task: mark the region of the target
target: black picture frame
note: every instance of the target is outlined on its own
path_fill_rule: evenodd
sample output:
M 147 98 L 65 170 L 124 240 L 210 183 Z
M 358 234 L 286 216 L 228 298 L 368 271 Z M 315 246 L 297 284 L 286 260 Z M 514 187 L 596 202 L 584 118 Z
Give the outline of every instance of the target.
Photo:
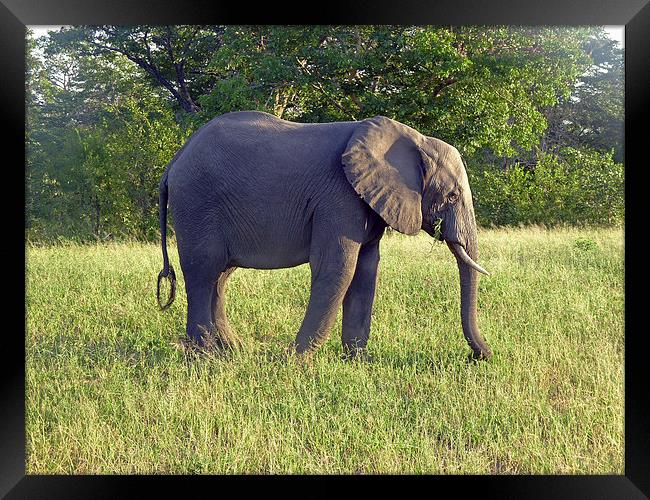
M 67 0 L 42 1 L 0 0 L 0 96 L 4 119 L 5 151 L 15 150 L 18 160 L 10 161 L 7 153 L 3 165 L 6 173 L 17 178 L 6 181 L 10 187 L 24 185 L 24 173 L 15 166 L 24 157 L 25 85 L 25 29 L 26 25 L 99 24 L 334 24 L 539 25 L 625 25 L 625 164 L 626 168 L 625 295 L 625 474 L 620 476 L 391 476 L 369 477 L 333 476 L 316 478 L 337 488 L 354 486 L 404 489 L 404 483 L 413 481 L 428 494 L 439 492 L 441 486 L 465 493 L 478 492 L 485 498 L 647 498 L 650 493 L 650 417 L 647 405 L 646 332 L 641 318 L 642 280 L 635 266 L 648 256 L 643 254 L 642 233 L 632 230 L 642 223 L 640 205 L 643 170 L 648 168 L 642 149 L 648 140 L 645 125 L 649 123 L 650 89 L 650 0 L 547 0 L 538 3 L 525 0 L 360 1 L 330 2 L 314 7 L 271 3 L 250 5 L 194 0 L 189 1 Z M 314 477 L 235 477 L 63 476 L 25 476 L 25 350 L 24 343 L 25 315 L 12 327 L 7 319 L 25 313 L 25 270 L 15 263 L 26 262 L 24 240 L 24 220 L 17 215 L 25 210 L 24 190 L 14 187 L 3 191 L 5 213 L 2 270 L 4 290 L 2 332 L 1 422 L 0 429 L 0 494 L 12 498 L 91 498 L 135 495 L 141 487 L 149 493 L 184 494 L 198 492 L 199 483 L 218 481 L 207 490 L 218 494 L 227 482 L 242 492 L 250 485 L 268 487 L 277 482 L 295 482 L 289 488 L 305 486 Z M 7 269 L 16 274 L 8 279 Z

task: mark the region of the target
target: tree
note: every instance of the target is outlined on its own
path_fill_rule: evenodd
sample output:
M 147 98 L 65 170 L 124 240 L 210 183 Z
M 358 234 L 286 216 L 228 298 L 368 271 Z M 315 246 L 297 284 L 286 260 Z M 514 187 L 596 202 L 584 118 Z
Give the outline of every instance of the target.
M 82 168 L 91 181 L 93 228 L 94 235 L 133 236 L 145 240 L 155 239 L 159 231 L 158 216 L 158 183 L 166 165 L 187 137 L 187 133 L 176 121 L 170 108 L 160 107 L 160 100 L 154 96 L 136 92 L 125 96 L 121 102 L 106 109 L 106 115 L 99 124 L 81 136 L 80 141 L 83 149 Z
M 517 205 L 518 215 L 506 208 L 508 190 L 523 186 L 540 195 L 540 181 L 560 174 L 564 165 L 572 164 L 568 193 L 580 179 L 611 179 L 614 187 L 607 194 L 613 213 L 619 214 L 622 143 L 622 52 L 606 40 L 601 27 L 576 27 L 286 26 L 82 26 L 66 28 L 37 41 L 28 39 L 27 149 L 27 222 L 31 238 L 59 235 L 99 238 L 108 234 L 155 238 L 157 181 L 166 163 L 190 132 L 215 116 L 231 111 L 255 109 L 298 122 L 358 120 L 383 114 L 456 146 L 467 160 L 470 175 L 485 180 L 477 183 L 477 199 L 491 200 L 498 222 L 538 217 L 543 203 Z M 568 215 L 561 210 L 552 212 L 562 219 L 576 221 L 588 211 Z M 599 175 L 590 177 L 580 170 L 580 158 Z M 483 222 L 490 222 L 490 212 L 478 210 Z M 543 171 L 536 177 L 533 172 L 543 158 Z M 531 205 L 538 212 L 533 216 L 521 208 Z
M 46 239 L 54 235 L 102 238 L 109 234 L 129 235 L 144 238 L 152 238 L 152 220 L 156 226 L 157 180 L 165 165 L 181 145 L 188 131 L 176 121 L 173 111 L 159 90 L 133 72 L 133 63 L 120 53 L 110 53 L 102 57 L 80 56 L 73 50 L 49 50 L 55 41 L 50 38 L 28 47 L 33 61 L 30 67 L 28 91 L 28 222 L 30 235 Z M 38 58 L 39 48 L 47 57 Z
M 64 28 L 51 35 L 53 43 L 50 49 L 53 53 L 61 49 L 76 51 L 80 54 L 96 57 L 101 57 L 116 53 L 122 55 L 146 72 L 154 83 L 163 87 L 185 112 L 192 113 L 201 110 L 195 98 L 209 91 L 213 84 L 213 76 L 206 67 L 211 53 L 219 47 L 222 28 L 214 26 L 146 26 L 128 27 L 106 26 L 80 26 L 69 28 Z
M 66 229 L 70 220 L 81 218 L 79 199 L 83 197 L 90 187 L 80 169 L 81 151 L 75 128 L 79 123 L 78 117 L 87 116 L 78 92 L 77 70 L 78 66 L 73 58 L 66 56 L 45 58 L 39 55 L 43 47 L 42 43 L 33 40 L 28 32 L 26 89 L 27 111 L 27 156 L 26 175 L 27 203 L 26 210 L 27 226 L 31 236 L 42 236 L 46 234 L 72 235 Z
M 314 27 L 232 26 L 224 29 L 221 47 L 216 51 L 209 67 L 219 78 L 211 92 L 200 98 L 205 118 L 236 109 L 259 109 L 300 121 L 355 120 L 381 114 L 397 119 L 426 133 L 459 145 L 465 154 L 487 149 L 501 156 L 513 156 L 518 148 L 529 150 L 538 142 L 547 125 L 540 108 L 554 105 L 561 96 L 568 96 L 574 81 L 587 65 L 588 59 L 581 46 L 590 28 L 458 28 L 371 26 L 318 26 Z
M 624 64 L 623 49 L 619 48 L 615 42 L 606 37 L 604 30 L 600 29 L 584 42 L 583 50 L 590 55 L 592 64 L 577 80 L 570 96 L 562 99 L 553 107 L 545 111 L 549 126 L 542 143 L 542 149 L 553 150 L 569 145 L 576 147 L 586 145 L 599 150 L 608 151 L 613 149 L 615 153 L 615 160 L 620 163 L 623 159 L 624 97 Z

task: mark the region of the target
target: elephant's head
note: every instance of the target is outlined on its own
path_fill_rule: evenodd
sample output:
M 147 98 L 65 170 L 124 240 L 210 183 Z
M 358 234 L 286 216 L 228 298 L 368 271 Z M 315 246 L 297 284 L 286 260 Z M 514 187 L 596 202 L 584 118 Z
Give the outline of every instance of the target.
M 476 262 L 478 255 L 477 232 L 471 193 L 466 170 L 459 152 L 452 146 L 440 140 L 422 135 L 414 129 L 388 118 L 380 116 L 360 122 L 352 135 L 342 156 L 345 174 L 357 193 L 393 228 L 402 233 L 414 235 L 422 229 L 431 235 L 445 241 L 456 258 L 461 279 L 461 312 L 463 332 L 476 358 L 489 358 L 492 353 L 480 334 L 476 320 L 476 311 L 478 272 L 487 273 Z

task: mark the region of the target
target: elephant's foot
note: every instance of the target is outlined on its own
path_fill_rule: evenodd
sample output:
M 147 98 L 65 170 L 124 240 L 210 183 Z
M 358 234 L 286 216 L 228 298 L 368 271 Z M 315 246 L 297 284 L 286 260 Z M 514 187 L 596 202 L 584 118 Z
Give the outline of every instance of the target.
M 215 320 L 215 327 L 212 335 L 219 346 L 224 349 L 230 349 L 234 350 L 239 349 L 242 345 L 242 341 L 241 339 L 230 326 L 227 321 L 219 320 Z
M 489 348 L 485 347 L 482 349 L 473 349 L 471 353 L 468 356 L 468 362 L 472 362 L 483 361 L 489 360 L 493 354 Z
M 311 366 L 313 363 L 313 356 L 316 349 L 302 349 L 295 343 L 297 342 L 292 342 L 287 348 L 285 352 L 288 359 L 294 362 L 301 367 Z
M 343 358 L 346 361 L 353 361 L 365 363 L 374 363 L 374 357 L 369 353 L 367 348 L 350 348 L 344 347 L 344 351 Z
M 205 336 L 197 337 L 184 336 L 179 342 L 180 347 L 184 354 L 189 359 L 198 359 L 209 353 L 210 349 L 205 340 Z
M 227 325 L 219 325 L 221 328 L 214 328 L 209 330 L 202 325 L 198 325 L 199 335 L 192 337 L 186 337 L 182 342 L 183 347 L 187 350 L 199 353 L 207 353 L 213 351 L 235 350 L 241 346 L 241 341 Z

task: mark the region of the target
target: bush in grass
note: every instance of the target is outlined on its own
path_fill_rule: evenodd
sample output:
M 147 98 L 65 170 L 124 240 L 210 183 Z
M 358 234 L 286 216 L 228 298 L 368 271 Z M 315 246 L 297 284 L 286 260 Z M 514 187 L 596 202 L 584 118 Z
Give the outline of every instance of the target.
M 470 172 L 478 222 L 482 225 L 544 224 L 550 226 L 564 223 L 575 225 L 617 225 L 622 223 L 624 215 L 623 174 L 623 164 L 614 162 L 613 152 L 603 152 L 584 147 L 577 149 L 568 147 L 560 150 L 558 154 L 538 152 L 536 165 L 532 168 L 518 162 L 505 171 L 489 166 L 474 174 Z

